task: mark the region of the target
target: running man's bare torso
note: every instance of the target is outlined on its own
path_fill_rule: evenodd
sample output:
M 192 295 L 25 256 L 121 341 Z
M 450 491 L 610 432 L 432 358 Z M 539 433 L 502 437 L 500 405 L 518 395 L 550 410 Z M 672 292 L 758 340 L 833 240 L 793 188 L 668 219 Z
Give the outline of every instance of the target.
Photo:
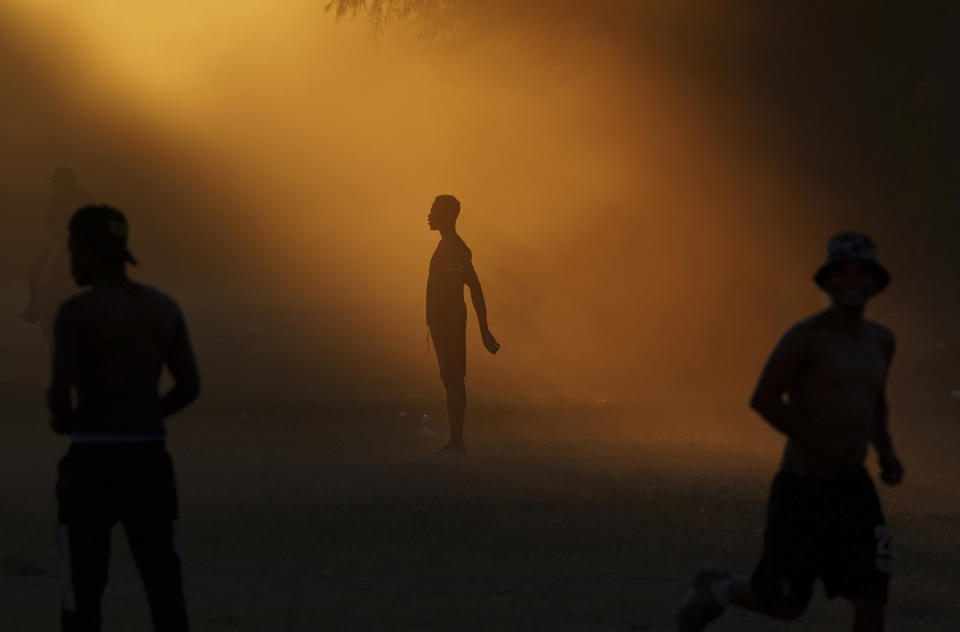
M 806 351 L 802 364 L 788 392 L 789 403 L 800 414 L 808 428 L 827 445 L 832 446 L 832 454 L 828 456 L 803 447 L 793 440 L 788 440 L 783 459 L 783 468 L 801 474 L 828 475 L 861 468 L 866 455 L 875 419 L 883 400 L 888 361 L 885 350 L 893 341 L 892 333 L 880 325 L 864 319 L 858 331 L 837 329 L 823 315 L 814 317 L 799 325 L 797 335 L 804 335 Z

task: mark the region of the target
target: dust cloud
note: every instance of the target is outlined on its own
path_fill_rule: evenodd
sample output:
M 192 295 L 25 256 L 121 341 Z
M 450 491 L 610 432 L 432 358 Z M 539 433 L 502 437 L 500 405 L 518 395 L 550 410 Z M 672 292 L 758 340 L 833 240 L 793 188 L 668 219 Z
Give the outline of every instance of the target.
M 839 98 L 834 119 L 808 91 L 851 16 L 845 15 L 807 61 L 788 60 L 792 24 L 806 16 L 720 5 L 708 12 L 651 3 L 493 3 L 486 12 L 466 9 L 430 37 L 417 22 L 400 20 L 375 33 L 362 13 L 339 21 L 319 3 L 180 1 L 146 5 L 101 1 L 78 4 L 20 1 L 0 8 L 2 96 L 3 270 L 11 311 L 25 292 L 25 267 L 37 244 L 52 169 L 67 163 L 95 200 L 113 203 L 130 216 L 137 278 L 158 284 L 180 299 L 193 325 L 196 346 L 214 396 L 233 397 L 251 385 L 285 398 L 384 403 L 438 397 L 435 361 L 425 350 L 424 293 L 428 259 L 438 236 L 427 231 L 426 214 L 435 194 L 454 193 L 463 203 L 459 230 L 471 248 L 487 298 L 492 329 L 504 347 L 497 357 L 484 354 L 472 315 L 467 327 L 470 396 L 488 401 L 669 402 L 684 418 L 685 430 L 715 427 L 710 411 L 731 410 L 742 426 L 757 424 L 745 402 L 767 353 L 785 327 L 821 307 L 812 279 L 830 233 L 855 224 L 874 233 L 895 283 L 871 308 L 877 319 L 924 334 L 907 338 L 904 375 L 943 369 L 921 360 L 934 344 L 960 344 L 943 319 L 917 310 L 935 303 L 896 285 L 916 251 L 893 241 L 903 227 L 888 214 L 863 211 L 881 197 L 858 149 L 871 133 Z M 873 100 L 879 80 L 850 88 L 839 71 L 825 70 L 824 101 L 850 93 Z M 12 322 L 3 338 L 14 347 L 37 332 Z M 915 79 L 913 66 L 898 71 L 903 87 Z M 950 392 L 945 377 L 936 383 L 937 394 Z M 882 44 L 885 30 L 866 30 Z

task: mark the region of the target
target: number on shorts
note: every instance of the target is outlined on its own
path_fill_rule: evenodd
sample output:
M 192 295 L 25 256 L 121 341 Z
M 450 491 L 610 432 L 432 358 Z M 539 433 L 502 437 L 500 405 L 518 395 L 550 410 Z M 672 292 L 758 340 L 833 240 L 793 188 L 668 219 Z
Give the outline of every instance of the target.
M 879 571 L 890 574 L 892 571 L 891 555 L 892 551 L 889 529 L 884 525 L 877 525 L 874 530 L 876 541 L 876 566 Z

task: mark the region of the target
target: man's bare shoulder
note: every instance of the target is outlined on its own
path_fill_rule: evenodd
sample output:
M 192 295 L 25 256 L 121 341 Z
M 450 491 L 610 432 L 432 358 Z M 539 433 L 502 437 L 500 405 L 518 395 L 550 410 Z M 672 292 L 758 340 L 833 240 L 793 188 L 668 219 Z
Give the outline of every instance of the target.
M 137 294 L 141 303 L 150 306 L 152 312 L 158 317 L 162 318 L 166 321 L 175 321 L 182 318 L 180 308 L 176 301 L 169 295 L 154 287 L 146 284 L 131 281 L 129 285 L 129 291 Z
M 132 290 L 147 298 L 149 300 L 153 300 L 160 303 L 175 307 L 177 306 L 176 302 L 172 297 L 160 290 L 152 286 L 140 282 L 130 281 L 129 284 Z
M 875 321 L 864 319 L 864 327 L 866 332 L 882 344 L 887 344 L 891 345 L 895 344 L 896 340 L 894 332 L 889 328 Z
M 888 363 L 892 359 L 896 345 L 896 337 L 893 331 L 885 326 L 872 320 L 864 319 L 864 331 L 871 339 L 875 340 L 881 349 Z
M 102 309 L 107 309 L 111 302 L 110 296 L 118 292 L 147 308 L 145 312 L 164 319 L 178 318 L 180 314 L 180 308 L 174 299 L 165 293 L 149 285 L 133 281 L 129 281 L 119 286 L 95 286 L 81 292 L 66 300 L 61 306 L 61 313 L 76 315 L 84 313 L 96 318 Z
M 831 331 L 836 329 L 830 310 L 825 310 L 810 316 L 799 323 L 805 326 L 809 334 L 815 335 Z
M 76 319 L 87 307 L 91 301 L 92 288 L 77 293 L 64 300 L 57 309 L 57 320 Z
M 822 329 L 820 318 L 821 314 L 817 314 L 804 319 L 796 323 L 788 329 L 783 336 L 783 341 L 794 343 L 803 343 L 808 342 L 814 338 Z
M 814 339 L 817 331 L 814 323 L 809 319 L 804 319 L 790 327 L 780 338 L 768 361 L 768 369 L 779 367 L 790 367 L 805 362 L 813 346 Z

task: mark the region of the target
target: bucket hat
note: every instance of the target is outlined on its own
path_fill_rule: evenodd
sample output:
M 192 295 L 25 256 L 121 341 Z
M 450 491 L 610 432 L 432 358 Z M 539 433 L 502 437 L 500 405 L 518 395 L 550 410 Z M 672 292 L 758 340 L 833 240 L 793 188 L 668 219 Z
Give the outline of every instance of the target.
M 863 264 L 877 275 L 879 284 L 874 293 L 878 293 L 886 287 L 891 279 L 887 270 L 877 262 L 877 250 L 873 241 L 867 236 L 861 233 L 852 231 L 844 231 L 834 236 L 829 242 L 827 250 L 827 260 L 818 270 L 813 279 L 821 288 L 825 289 L 824 284 L 829 274 L 836 266 L 848 262 L 859 262 Z

